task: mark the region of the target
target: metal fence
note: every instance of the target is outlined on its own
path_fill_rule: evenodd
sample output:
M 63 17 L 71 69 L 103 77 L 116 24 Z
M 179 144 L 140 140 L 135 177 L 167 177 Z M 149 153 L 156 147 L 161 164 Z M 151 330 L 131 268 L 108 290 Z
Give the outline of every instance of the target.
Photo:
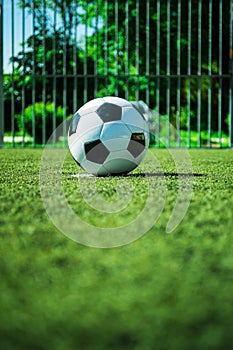
M 232 0 L 114 0 L 71 0 L 33 1 L 0 0 L 0 145 L 14 147 L 18 145 L 33 147 L 44 144 L 57 125 L 68 118 L 87 101 L 93 98 L 109 95 L 115 95 L 131 100 L 143 100 L 153 111 L 155 126 L 155 147 L 182 147 L 231 147 L 233 143 L 233 41 L 232 33 L 233 7 Z

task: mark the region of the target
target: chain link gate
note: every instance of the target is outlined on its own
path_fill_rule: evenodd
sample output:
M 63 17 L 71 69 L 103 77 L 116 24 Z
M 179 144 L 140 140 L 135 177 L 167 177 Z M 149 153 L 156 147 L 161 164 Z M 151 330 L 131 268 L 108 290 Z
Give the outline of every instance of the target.
M 148 0 L 92 0 L 73 0 L 33 1 L 0 0 L 0 144 L 11 147 L 22 146 L 34 147 L 44 145 L 52 132 L 60 123 L 68 118 L 84 103 L 88 100 L 106 95 L 114 95 L 138 102 L 143 101 L 150 109 L 150 116 L 154 117 L 152 143 L 158 147 L 231 147 L 233 143 L 233 65 L 232 25 L 233 15 L 232 0 L 178 0 L 174 1 Z M 170 123 L 177 129 L 176 135 L 171 131 Z M 63 133 L 65 138 L 66 132 L 65 127 Z M 54 139 L 54 147 L 58 140 Z

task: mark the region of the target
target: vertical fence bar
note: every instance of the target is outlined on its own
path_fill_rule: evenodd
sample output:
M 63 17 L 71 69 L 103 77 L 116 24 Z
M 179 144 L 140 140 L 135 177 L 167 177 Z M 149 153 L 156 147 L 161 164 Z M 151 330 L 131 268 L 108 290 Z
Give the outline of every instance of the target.
M 158 121 L 156 142 L 156 146 L 159 147 L 160 141 L 160 94 L 160 0 L 157 0 L 157 11 L 156 40 L 156 87 L 156 111 L 158 114 Z
M 118 34 L 118 0 L 116 0 L 115 3 L 115 72 L 116 76 L 115 91 L 115 95 L 118 96 L 118 63 L 119 65 L 118 58 L 119 48 L 119 44 L 118 39 L 119 41 Z
M 105 95 L 108 95 L 108 0 L 105 0 L 105 38 L 104 53 L 105 61 L 104 66 L 105 84 Z
M 149 107 L 150 105 L 150 64 L 150 0 L 147 0 L 146 3 L 146 77 L 147 81 L 146 96 L 146 102 Z
M 136 0 L 136 18 L 135 23 L 136 27 L 135 30 L 135 58 L 136 76 L 136 85 L 135 98 L 137 102 L 139 99 L 139 0 Z
M 97 96 L 98 88 L 98 55 L 99 43 L 98 38 L 99 14 L 98 4 L 98 0 L 96 0 L 95 3 L 95 9 L 96 13 L 95 22 L 95 52 L 94 69 L 94 98 L 98 97 Z
M 83 66 L 84 84 L 83 99 L 83 103 L 86 103 L 87 101 L 87 91 L 88 87 L 87 72 L 87 57 L 88 51 L 87 34 L 87 25 L 88 13 L 88 9 L 87 0 L 85 2 L 85 21 L 84 38 L 84 57 Z
M 73 60 L 74 64 L 73 69 L 73 76 L 74 74 L 73 81 L 73 113 L 77 111 L 77 69 L 77 28 L 78 24 L 77 17 L 78 19 L 77 12 L 77 6 L 76 1 L 74 1 L 73 6 L 73 27 L 74 25 L 73 32 L 74 32 L 73 37 Z
M 4 145 L 4 109 L 3 90 L 3 0 L 0 0 L 0 147 L 3 147 Z
M 180 118 L 181 112 L 180 114 L 181 104 L 181 80 L 180 76 L 181 72 L 181 46 L 181 0 L 178 0 L 177 9 L 178 16 L 177 17 L 177 97 L 176 95 L 177 101 L 177 106 L 176 119 L 177 137 L 178 135 L 177 142 L 177 146 L 180 147 Z
M 45 145 L 46 141 L 46 0 L 43 0 L 42 3 L 43 16 L 42 14 L 43 21 L 42 28 L 43 36 L 42 40 L 43 46 L 42 68 L 42 109 L 42 144 Z
M 219 0 L 219 80 L 218 99 L 218 131 L 219 147 L 222 147 L 222 0 Z
M 36 93 L 36 81 L 35 76 L 36 72 L 35 68 L 36 62 L 35 63 L 36 58 L 35 51 L 35 8 L 35 0 L 33 0 L 32 5 L 32 50 L 32 139 L 33 137 L 32 143 L 32 147 L 35 147 L 36 132 L 35 121 L 35 111 Z
M 191 38 L 192 28 L 192 2 L 193 1 L 189 0 L 188 5 L 188 37 L 187 56 L 187 72 L 188 78 L 187 76 L 188 81 L 187 88 L 187 123 L 188 141 L 188 148 L 192 147 L 191 146 L 191 42 L 192 36 Z
M 201 87 L 202 83 L 201 76 L 201 70 L 202 59 L 201 55 L 202 53 L 201 49 L 202 41 L 202 0 L 199 0 L 198 3 L 198 64 L 197 71 L 198 79 L 197 98 L 197 130 L 198 136 L 197 147 L 200 148 L 201 146 Z
M 22 129 L 22 147 L 26 146 L 25 145 L 25 1 L 23 0 L 22 3 L 22 53 L 23 57 L 22 64 L 23 68 L 22 73 L 22 90 L 21 111 Z
M 212 94 L 212 0 L 209 0 L 209 10 L 208 27 L 209 25 L 208 32 L 208 76 L 209 80 L 208 87 L 208 137 L 207 146 L 210 147 L 211 147 L 211 120 L 212 112 L 211 108 Z
M 232 35 L 233 27 L 233 1 L 231 0 L 230 1 L 230 14 L 229 33 L 229 71 L 230 75 L 229 90 L 229 143 L 229 147 L 233 147 L 233 33 Z
M 11 84 L 12 89 L 11 94 L 11 129 L 12 143 L 12 147 L 15 147 L 15 93 L 14 95 L 15 87 L 15 77 L 14 60 L 12 60 L 11 70 L 12 68 L 11 77 L 12 81 Z M 11 42 L 11 56 L 14 57 L 15 55 L 14 51 L 15 41 L 15 18 L 14 20 L 15 15 L 14 6 L 15 8 L 14 0 L 12 0 L 11 3 L 11 29 L 12 33 Z
M 125 56 L 125 69 L 126 83 L 125 96 L 126 100 L 128 100 L 129 92 L 129 5 L 128 0 L 126 0 L 125 11 Z
M 166 108 L 167 122 L 167 126 L 166 145 L 168 147 L 170 147 L 170 93 L 171 85 L 170 66 L 170 0 L 167 0 L 167 45 L 166 52 L 167 56 L 166 69 L 167 80 L 166 97 Z
M 85 2 L 85 24 L 84 35 L 85 39 L 84 46 L 84 64 L 83 68 L 84 80 L 84 90 L 83 99 L 83 103 L 86 103 L 87 101 L 88 91 L 87 93 L 88 87 L 87 70 L 87 64 L 88 46 L 87 38 L 88 32 L 88 22 L 87 24 L 88 18 L 88 7 L 87 0 Z
M 57 47 L 56 40 L 57 32 L 56 34 L 57 20 L 57 0 L 54 1 L 53 16 L 53 28 L 54 33 L 53 38 L 53 44 L 52 42 L 53 48 L 53 58 L 52 62 L 53 82 L 53 101 L 54 105 L 53 112 L 53 130 L 57 129 L 56 128 L 56 121 L 57 101 L 57 93 L 56 88 L 57 84 L 56 69 L 56 63 L 57 59 L 56 55 Z M 52 142 L 54 147 L 56 144 L 56 136 L 54 132 L 53 134 L 53 138 Z
M 63 6 L 64 26 L 64 33 L 63 52 L 63 145 L 65 148 L 65 141 L 66 133 L 67 133 L 65 120 L 66 120 L 67 100 L 67 29 L 66 10 L 66 5 L 67 7 L 66 0 L 63 2 Z

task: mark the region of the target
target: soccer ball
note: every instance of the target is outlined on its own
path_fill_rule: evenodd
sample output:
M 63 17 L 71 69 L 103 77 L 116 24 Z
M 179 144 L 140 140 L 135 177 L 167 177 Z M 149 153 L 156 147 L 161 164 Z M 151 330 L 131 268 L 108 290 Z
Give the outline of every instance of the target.
M 149 135 L 148 124 L 143 115 L 128 101 L 117 97 L 105 97 L 95 99 L 88 102 L 77 111 L 72 118 L 68 133 L 68 141 L 70 152 L 77 163 L 87 172 L 99 176 L 125 174 L 136 168 L 145 156 L 149 143 Z

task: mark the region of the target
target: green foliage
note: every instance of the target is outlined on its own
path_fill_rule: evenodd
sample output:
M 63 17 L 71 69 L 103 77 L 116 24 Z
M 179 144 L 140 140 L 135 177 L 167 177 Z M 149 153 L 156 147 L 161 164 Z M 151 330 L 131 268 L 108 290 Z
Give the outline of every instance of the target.
M 27 1 L 19 1 L 20 7 L 24 6 L 28 12 L 34 13 L 35 22 L 34 35 L 29 36 L 24 43 L 25 50 L 18 52 L 16 56 L 11 58 L 15 66 L 14 77 L 9 78 L 5 88 L 6 111 L 5 124 L 8 128 L 10 117 L 11 92 L 13 88 L 15 97 L 15 113 L 19 113 L 24 99 L 24 106 L 32 104 L 32 90 L 37 101 L 49 101 L 55 98 L 53 92 L 53 87 L 56 83 L 56 103 L 60 105 L 63 100 L 67 105 L 67 113 L 72 115 L 74 106 L 74 89 L 76 94 L 77 106 L 81 106 L 86 101 L 98 96 L 109 95 L 118 95 L 133 100 L 137 99 L 148 100 L 151 108 L 158 107 L 160 114 L 168 114 L 167 107 L 167 95 L 168 81 L 166 77 L 169 59 L 170 74 L 173 75 L 170 90 L 170 103 L 172 107 L 176 106 L 178 80 L 174 77 L 179 69 L 182 76 L 186 76 L 190 67 L 191 77 L 180 78 L 180 105 L 184 111 L 187 104 L 187 90 L 191 90 L 191 101 L 190 108 L 192 115 L 191 129 L 195 129 L 197 122 L 198 95 L 201 88 L 201 99 L 202 109 L 206 111 L 209 107 L 208 100 L 211 92 L 212 130 L 218 130 L 218 117 L 217 113 L 218 95 L 220 83 L 218 76 L 219 70 L 219 48 L 217 44 L 219 39 L 219 26 L 212 26 L 212 62 L 209 68 L 209 54 L 208 50 L 209 36 L 209 21 L 203 19 L 201 36 L 202 44 L 201 58 L 198 54 L 198 36 L 199 0 L 192 0 L 191 56 L 189 68 L 188 59 L 188 33 L 189 1 L 182 1 L 181 22 L 181 32 L 179 38 L 177 29 L 178 21 L 178 10 L 177 1 L 170 2 L 170 18 L 168 18 L 167 1 L 160 2 L 160 12 L 158 13 L 158 2 L 151 0 L 147 13 L 146 1 L 138 1 L 138 9 L 134 0 L 113 2 L 104 0 L 92 1 L 72 1 L 50 0 L 46 2 L 46 11 L 43 2 L 37 0 L 33 2 Z M 227 17 L 222 24 L 222 74 L 228 75 L 229 39 L 229 21 Z M 227 127 L 225 121 L 227 117 L 228 78 L 223 78 L 221 89 L 223 98 L 221 107 L 222 125 L 226 133 Z M 79 25 L 86 25 L 87 37 L 80 42 L 81 37 L 74 37 L 74 23 L 79 31 Z M 205 0 L 202 4 L 202 13 L 205 18 L 209 11 L 209 2 Z M 219 23 L 219 5 L 217 10 L 212 12 L 212 23 Z M 222 3 L 223 13 L 229 16 L 230 10 L 228 0 Z M 78 76 L 77 91 L 73 77 L 65 80 L 64 74 Z M 57 13 L 57 23 L 54 27 L 52 14 L 56 6 Z M 201 125 L 203 129 L 207 129 L 208 122 L 206 118 L 202 118 Z M 46 98 L 43 100 L 42 91 L 46 84 Z M 54 82 L 52 77 L 54 74 L 62 76 Z M 64 100 L 64 89 L 65 83 L 68 99 Z M 217 76 L 209 79 L 208 75 L 210 71 Z M 178 66 L 177 53 L 180 52 L 180 67 Z M 195 77 L 199 70 L 202 75 L 200 79 Z M 160 38 L 159 48 L 156 43 L 158 34 Z M 19 75 L 23 73 L 27 73 L 23 80 Z M 181 120 L 181 128 L 185 124 L 185 120 Z M 159 33 L 157 24 L 160 18 L 160 24 Z M 170 50 L 167 49 L 169 38 Z M 22 94 L 22 86 L 24 90 L 24 98 Z M 138 32 L 135 28 L 138 23 Z M 34 73 L 36 78 L 31 78 Z M 159 88 L 159 100 L 157 93 Z M 147 17 L 149 12 L 149 22 Z
M 35 128 L 35 142 L 41 144 L 43 139 L 42 134 L 43 127 L 45 127 L 45 132 L 46 138 L 50 137 L 54 129 L 62 122 L 64 117 L 65 109 L 60 106 L 57 107 L 56 111 L 56 118 L 57 119 L 53 120 L 55 107 L 53 102 L 49 102 L 45 104 L 41 102 L 37 102 L 33 105 L 29 105 L 24 111 L 24 114 L 15 116 L 19 130 L 23 131 L 23 127 L 25 131 L 30 134 L 34 136 L 33 127 L 33 123 Z

